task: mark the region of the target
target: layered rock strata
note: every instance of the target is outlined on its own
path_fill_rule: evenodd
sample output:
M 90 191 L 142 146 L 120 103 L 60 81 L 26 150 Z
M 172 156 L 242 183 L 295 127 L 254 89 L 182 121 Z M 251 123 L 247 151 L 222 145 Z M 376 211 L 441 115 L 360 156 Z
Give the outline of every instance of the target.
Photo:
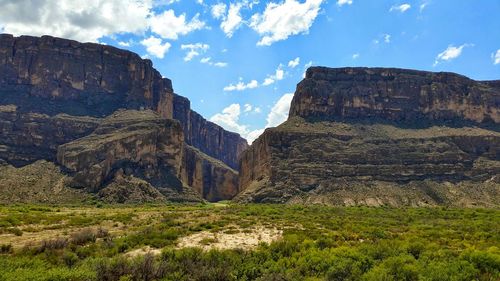
M 238 169 L 239 161 L 239 156 L 248 146 L 248 142 L 236 133 L 226 131 L 219 126 L 205 119 L 199 114 L 192 110 L 191 111 L 190 102 L 187 98 L 174 94 L 173 117 L 180 121 L 185 133 L 185 140 L 187 144 L 197 148 L 204 153 L 225 163 L 233 169 Z
M 466 206 L 478 205 L 493 206 L 500 204 L 500 133 L 498 109 L 500 105 L 500 89 L 492 82 L 478 82 L 459 75 L 448 73 L 435 73 L 397 69 L 344 68 L 340 69 L 310 68 L 305 78 L 298 86 L 291 105 L 289 120 L 276 128 L 268 129 L 241 157 L 240 188 L 242 192 L 236 199 L 243 202 L 302 202 L 344 205 L 427 205 L 444 204 Z
M 0 130 L 2 134 L 0 141 L 0 159 L 19 168 L 41 159 L 59 163 L 70 176 L 71 186 L 80 187 L 96 192 L 108 185 L 120 174 L 120 180 L 128 185 L 142 180 L 178 201 L 184 196 L 176 197 L 180 191 L 196 189 L 209 200 L 228 199 L 237 192 L 237 159 L 242 150 L 246 148 L 246 141 L 236 134 L 227 132 L 190 109 L 188 100 L 177 95 L 175 100 L 171 82 L 152 67 L 152 62 L 131 52 L 104 45 L 79 42 L 47 36 L 37 37 L 26 36 L 16 37 L 6 34 L 0 34 Z M 151 198 L 140 183 L 139 193 L 131 193 L 134 198 Z M 175 106 L 177 112 L 187 103 L 185 114 L 175 114 L 179 121 L 173 119 Z M 185 167 L 205 167 L 201 170 L 190 170 Z M 189 179 L 197 179 L 199 176 L 205 180 L 192 180 L 188 186 Z

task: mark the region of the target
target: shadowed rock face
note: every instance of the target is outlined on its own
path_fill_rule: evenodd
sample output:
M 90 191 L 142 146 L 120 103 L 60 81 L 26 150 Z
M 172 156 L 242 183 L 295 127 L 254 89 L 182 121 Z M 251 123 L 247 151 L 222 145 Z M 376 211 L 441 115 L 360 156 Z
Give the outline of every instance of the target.
M 3 33 L 0 37 L 0 104 L 16 104 L 24 112 L 37 112 L 52 115 L 59 113 L 66 113 L 72 115 L 83 115 L 100 117 L 108 115 L 119 108 L 128 108 L 133 109 L 148 108 L 157 111 L 164 117 L 172 118 L 172 84 L 170 80 L 161 77 L 160 73 L 153 68 L 151 60 L 143 60 L 136 54 L 109 46 L 90 43 L 80 43 L 75 41 L 47 36 L 40 37 L 22 36 L 17 38 Z
M 229 166 L 234 169 L 238 169 L 239 156 L 248 146 L 247 141 L 235 133 L 226 131 L 219 126 L 205 119 L 190 108 L 190 102 L 187 98 L 174 94 L 174 98 L 173 117 L 180 121 L 185 133 L 185 137 L 186 143 L 197 148 L 206 154 L 220 160 Z
M 241 157 L 240 192 L 236 200 L 247 202 L 271 202 L 320 203 L 342 205 L 429 205 L 442 204 L 464 206 L 480 205 L 493 206 L 500 204 L 500 139 L 498 114 L 500 91 L 494 82 L 477 82 L 455 74 L 393 69 L 344 68 L 340 69 L 310 68 L 306 77 L 298 86 L 291 106 L 289 119 L 277 128 L 268 129 Z
M 304 80 L 299 83 L 290 108 L 290 117 L 296 116 L 305 118 L 334 119 L 355 119 L 378 118 L 382 120 L 413 124 L 425 122 L 432 124 L 449 121 L 469 121 L 479 123 L 500 123 L 500 88 L 497 81 L 479 82 L 454 73 L 438 73 L 410 70 L 387 68 L 337 68 L 313 67 L 308 69 Z
M 237 134 L 227 132 L 190 109 L 188 100 L 176 95 L 175 103 L 171 81 L 161 76 L 152 66 L 151 61 L 142 59 L 136 54 L 108 46 L 90 43 L 84 43 L 47 36 L 37 37 L 0 34 L 0 130 L 2 134 L 0 141 L 0 159 L 17 167 L 27 165 L 41 159 L 56 162 L 63 166 L 70 176 L 70 185 L 96 192 L 109 185 L 113 186 L 104 193 L 110 200 L 127 201 L 125 197 L 116 195 L 124 188 L 118 188 L 117 179 L 126 186 L 137 186 L 129 193 L 132 201 L 141 198 L 157 200 L 148 190 L 155 187 L 168 199 L 178 201 L 186 200 L 197 201 L 191 189 L 196 190 L 208 200 L 230 199 L 238 191 L 236 169 L 239 155 L 247 146 L 246 141 Z M 185 106 L 185 112 L 174 116 L 174 105 L 179 114 Z M 199 177 L 204 179 L 188 181 Z

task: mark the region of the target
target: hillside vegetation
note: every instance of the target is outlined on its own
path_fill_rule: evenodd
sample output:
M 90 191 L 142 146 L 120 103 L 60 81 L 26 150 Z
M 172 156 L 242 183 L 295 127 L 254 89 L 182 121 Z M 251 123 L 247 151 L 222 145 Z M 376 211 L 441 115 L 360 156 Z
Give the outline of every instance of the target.
M 496 209 L 404 208 L 337 207 L 286 205 L 241 205 L 220 203 L 199 205 L 157 205 L 105 206 L 97 205 L 54 207 L 38 205 L 21 205 L 0 207 L 0 280 L 465 280 L 500 280 L 500 211 Z

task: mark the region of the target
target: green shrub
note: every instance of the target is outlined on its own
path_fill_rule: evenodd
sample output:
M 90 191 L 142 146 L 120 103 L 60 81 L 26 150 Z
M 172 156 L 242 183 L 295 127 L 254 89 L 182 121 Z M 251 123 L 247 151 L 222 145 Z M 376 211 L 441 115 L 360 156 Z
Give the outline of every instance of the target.
M 419 280 L 419 275 L 417 266 L 414 257 L 406 255 L 401 255 L 387 258 L 387 259 L 364 275 L 364 280 L 375 281 L 415 281 Z
M 12 245 L 10 244 L 1 244 L 0 247 L 0 254 L 3 254 L 12 253 L 13 249 Z
M 84 245 L 90 242 L 95 242 L 97 237 L 97 236 L 94 230 L 90 228 L 86 228 L 72 234 L 70 240 L 71 243 L 77 245 Z
M 79 260 L 77 255 L 74 253 L 70 251 L 65 251 L 63 254 L 62 258 L 65 264 L 69 267 L 73 267 L 78 261 Z

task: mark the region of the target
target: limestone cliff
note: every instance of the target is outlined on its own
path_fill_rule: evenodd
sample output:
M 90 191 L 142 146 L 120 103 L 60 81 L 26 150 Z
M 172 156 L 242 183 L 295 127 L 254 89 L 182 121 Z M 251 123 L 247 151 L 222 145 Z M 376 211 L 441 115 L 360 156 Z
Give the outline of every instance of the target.
M 199 114 L 190 109 L 190 102 L 187 98 L 174 94 L 173 117 L 181 122 L 184 130 L 186 143 L 197 148 L 204 153 L 210 156 L 220 160 L 229 166 L 234 169 L 238 169 L 238 164 L 239 156 L 248 146 L 247 141 L 241 137 L 236 133 L 226 131 L 219 126 L 205 119 Z
M 269 129 L 241 156 L 240 188 L 242 192 L 236 199 L 243 202 L 283 202 L 320 203 L 342 205 L 429 205 L 442 204 L 462 206 L 497 206 L 500 202 L 500 132 L 498 110 L 500 106 L 500 89 L 492 82 L 477 82 L 459 75 L 448 73 L 435 73 L 397 69 L 344 68 L 340 69 L 310 68 L 304 80 L 299 83 L 291 105 L 289 120 L 276 128 Z
M 159 72 L 154 69 L 150 60 L 141 59 L 137 54 L 109 46 L 90 43 L 80 43 L 75 41 L 48 36 L 36 37 L 26 36 L 16 37 L 6 34 L 0 34 L 0 104 L 16 104 L 23 112 L 36 112 L 51 115 L 62 113 L 100 117 L 108 115 L 119 108 L 128 108 L 133 109 L 148 108 L 159 112 L 163 117 L 171 118 L 173 93 L 171 80 L 161 77 Z
M 307 70 L 305 79 L 299 83 L 290 108 L 290 117 L 296 116 L 307 118 L 354 119 L 377 118 L 388 121 L 406 122 L 411 125 L 418 125 L 418 123 L 436 123 L 450 121 L 469 121 L 479 123 L 500 123 L 500 87 L 494 81 L 484 82 L 478 82 L 457 74 L 443 72 L 439 73 L 411 70 L 388 68 L 336 68 L 312 67 Z
M 0 130 L 2 134 L 0 141 L 0 159 L 19 168 L 39 160 L 46 160 L 60 164 L 68 174 L 70 185 L 96 192 L 107 186 L 113 187 L 101 193 L 117 201 L 130 202 L 142 197 L 154 201 L 158 199 L 151 187 L 158 189 L 169 199 L 177 201 L 194 200 L 190 190 L 196 190 L 208 200 L 230 199 L 238 191 L 236 167 L 239 155 L 247 146 L 246 141 L 236 134 L 228 132 L 208 121 L 190 109 L 188 100 L 176 95 L 175 103 L 171 81 L 154 69 L 150 60 L 140 58 L 137 54 L 109 46 L 79 42 L 47 36 L 37 37 L 26 36 L 16 37 L 6 34 L 0 34 Z M 123 188 L 116 181 L 126 186 L 135 186 L 134 191 L 130 191 L 131 200 L 116 193 Z M 174 115 L 174 106 L 176 114 L 185 106 L 186 112 Z

